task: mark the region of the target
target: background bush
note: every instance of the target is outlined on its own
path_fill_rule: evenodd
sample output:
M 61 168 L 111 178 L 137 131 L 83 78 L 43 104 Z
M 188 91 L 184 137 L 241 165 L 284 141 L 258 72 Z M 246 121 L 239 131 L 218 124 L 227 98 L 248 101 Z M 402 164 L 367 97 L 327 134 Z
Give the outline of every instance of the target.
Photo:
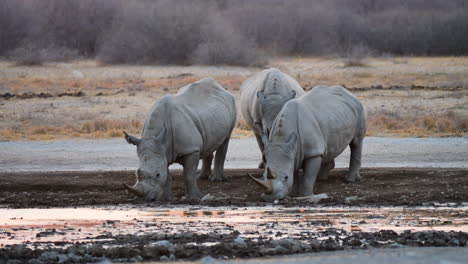
M 176 0 L 20 0 L 0 0 L 0 56 L 24 64 L 39 64 L 45 61 L 56 61 L 83 58 L 95 58 L 105 63 L 160 64 L 214 64 L 261 65 L 267 63 L 267 55 L 344 55 L 366 49 L 374 54 L 419 55 L 468 55 L 468 4 L 467 0 L 330 0 L 326 1 L 314 0 Z

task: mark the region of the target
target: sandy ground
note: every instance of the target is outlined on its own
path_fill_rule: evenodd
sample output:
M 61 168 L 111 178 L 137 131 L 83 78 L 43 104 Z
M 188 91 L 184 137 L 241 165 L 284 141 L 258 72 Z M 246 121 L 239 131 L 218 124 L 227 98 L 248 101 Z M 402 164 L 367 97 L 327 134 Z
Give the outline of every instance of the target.
M 82 171 L 105 170 L 134 170 L 138 164 L 138 159 L 134 146 L 129 145 L 123 139 L 97 140 L 81 140 L 22 142 L 0 142 L 0 172 L 29 171 Z M 365 137 L 362 162 L 364 167 L 454 167 L 464 168 L 468 167 L 468 138 L 389 138 Z M 225 168 L 256 168 L 261 158 L 259 149 L 254 138 L 243 138 L 241 139 L 232 139 L 229 146 Z M 336 159 L 336 167 L 348 167 L 349 161 L 349 147 L 343 154 Z M 176 164 L 170 168 L 182 168 Z

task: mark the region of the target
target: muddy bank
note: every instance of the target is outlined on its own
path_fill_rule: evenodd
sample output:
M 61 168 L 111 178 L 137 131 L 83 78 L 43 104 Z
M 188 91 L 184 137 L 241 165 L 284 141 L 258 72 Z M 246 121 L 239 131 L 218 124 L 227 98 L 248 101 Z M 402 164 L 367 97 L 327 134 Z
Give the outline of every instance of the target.
M 407 205 L 411 206 L 444 203 L 452 203 L 456 204 L 468 202 L 468 169 L 416 168 L 364 168 L 361 173 L 363 181 L 353 184 L 346 184 L 341 180 L 348 170 L 342 169 L 333 170 L 329 179 L 316 184 L 315 193 L 327 193 L 330 198 L 322 201 L 320 205 Z M 44 172 L 0 173 L 0 206 L 10 208 L 51 207 L 59 207 L 93 205 L 113 205 L 129 203 L 136 204 L 146 204 L 142 201 L 128 194 L 122 187 L 121 182 L 133 184 L 135 179 L 134 172 L 126 171 L 98 171 L 94 172 Z M 225 172 L 228 178 L 226 182 L 216 183 L 205 181 L 199 181 L 200 188 L 205 194 L 209 194 L 213 198 L 199 203 L 211 206 L 259 206 L 270 205 L 261 200 L 260 195 L 262 190 L 247 177 L 247 171 L 258 177 L 262 170 L 252 169 L 232 169 Z M 164 206 L 172 204 L 198 203 L 184 201 L 184 187 L 181 171 L 172 171 L 175 200 L 169 203 L 153 202 L 151 206 Z M 280 201 L 280 205 L 289 206 L 310 205 L 307 203 L 289 200 Z
M 348 249 L 383 248 L 396 248 L 406 246 L 418 247 L 449 246 L 465 247 L 468 239 L 468 233 L 460 232 L 439 232 L 435 231 L 421 232 L 415 232 L 407 231 L 399 234 L 392 231 L 350 233 L 342 230 L 331 229 L 323 232 L 311 234 L 305 234 L 302 240 L 284 239 L 252 239 L 239 237 L 239 233 L 234 231 L 228 234 L 219 234 L 215 232 L 206 234 L 199 234 L 188 232 L 171 235 L 156 233 L 141 235 L 126 235 L 112 236 L 100 235 L 98 239 L 106 238 L 106 241 L 98 241 L 91 245 L 87 244 L 75 244 L 64 247 L 64 243 L 57 243 L 45 246 L 41 243 L 31 243 L 12 246 L 0 249 L 0 263 L 41 263 L 83 263 L 96 262 L 109 259 L 115 262 L 136 262 L 134 261 L 197 259 L 206 256 L 225 259 L 236 258 L 248 258 L 325 251 L 332 251 Z

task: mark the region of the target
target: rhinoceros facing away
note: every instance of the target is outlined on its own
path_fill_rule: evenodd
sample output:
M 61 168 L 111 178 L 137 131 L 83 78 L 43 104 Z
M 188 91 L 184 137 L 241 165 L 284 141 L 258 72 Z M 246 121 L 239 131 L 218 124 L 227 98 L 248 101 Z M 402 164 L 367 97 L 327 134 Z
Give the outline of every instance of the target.
M 139 159 L 139 167 L 136 174 L 138 180 L 134 186 L 123 185 L 131 192 L 144 197 L 148 200 L 172 200 L 171 179 L 168 169 L 169 165 L 176 162 L 183 165 L 183 175 L 186 187 L 186 198 L 193 200 L 201 198 L 202 194 L 198 188 L 196 171 L 200 159 L 204 160 L 199 178 L 209 178 L 214 181 L 224 180 L 223 167 L 230 137 L 236 121 L 236 109 L 234 97 L 229 93 L 214 80 L 206 78 L 181 88 L 175 96 L 164 96 L 156 103 L 146 118 L 141 139 L 131 136 L 124 132 L 127 142 L 137 146 L 137 152 Z M 212 159 L 216 150 L 214 170 L 210 177 Z
M 263 168 L 265 159 L 263 153 L 265 147 L 263 142 L 268 135 L 274 120 L 285 103 L 293 98 L 302 96 L 305 92 L 300 85 L 290 76 L 277 69 L 273 68 L 255 74 L 242 83 L 241 90 L 241 108 L 244 119 L 255 134 L 259 147 L 262 153 L 262 161 L 258 167 Z
M 349 173 L 345 179 L 349 183 L 360 179 L 361 156 L 363 140 L 366 134 L 367 122 L 367 116 L 365 108 L 358 99 L 341 86 L 317 86 L 300 98 L 292 100 L 285 104 L 275 120 L 265 148 L 266 166 L 266 180 L 253 179 L 266 189 L 265 200 L 269 201 L 286 197 L 286 195 L 307 197 L 313 201 L 326 195 L 313 196 L 313 189 L 317 178 L 326 179 L 329 172 L 334 166 L 334 159 L 343 152 L 349 144 L 351 151 Z M 298 170 L 303 168 L 303 176 L 299 176 Z

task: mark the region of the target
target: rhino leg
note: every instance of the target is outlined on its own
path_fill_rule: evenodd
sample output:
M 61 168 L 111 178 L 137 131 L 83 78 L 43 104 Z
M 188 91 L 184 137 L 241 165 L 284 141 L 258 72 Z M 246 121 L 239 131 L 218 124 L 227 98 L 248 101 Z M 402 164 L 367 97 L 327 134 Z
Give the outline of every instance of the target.
M 318 174 L 318 180 L 323 181 L 327 180 L 329 175 L 329 172 L 335 167 L 335 163 L 334 160 L 330 160 L 332 161 L 326 163 L 322 163 L 321 166 L 320 170 Z
M 204 159 L 203 160 L 202 164 L 202 168 L 200 172 L 198 173 L 197 178 L 200 179 L 208 179 L 211 173 L 211 168 L 213 157 L 213 155 L 210 155 L 210 156 Z
M 294 176 L 294 180 L 292 190 L 290 194 L 290 196 L 295 197 L 293 196 L 298 196 L 299 194 L 300 183 L 302 183 L 301 174 L 300 176 L 299 170 L 295 172 Z
M 264 145 L 260 135 L 255 134 L 256 139 L 259 146 L 260 150 L 262 154 L 262 161 L 259 163 L 258 168 L 260 169 L 264 169 L 266 161 L 264 153 Z
M 353 182 L 360 181 L 360 172 L 359 172 L 361 165 L 362 148 L 363 144 L 363 137 L 359 137 L 361 138 L 355 138 L 350 144 L 351 155 L 350 158 L 349 173 L 345 178 L 345 182 L 351 183 Z
M 213 181 L 225 181 L 226 179 L 224 175 L 224 165 L 227 151 L 229 143 L 229 138 L 227 138 L 223 144 L 216 150 L 213 175 L 212 173 L 210 176 L 210 180 Z
M 186 189 L 186 196 L 188 200 L 199 200 L 203 196 L 201 192 L 198 187 L 197 183 L 196 172 L 199 160 L 199 151 L 194 153 L 190 154 L 183 157 L 183 163 L 182 161 L 183 169 L 183 175 L 185 183 Z
M 298 196 L 306 196 L 313 195 L 314 186 L 319 172 L 320 170 L 322 159 L 321 157 L 316 157 L 314 158 L 310 158 L 304 161 L 303 164 L 304 175 L 300 179 L 302 180 L 299 182 L 298 189 Z
M 164 195 L 163 197 L 165 201 L 172 201 L 174 198 L 172 191 L 172 177 L 169 172 L 168 175 L 168 179 L 167 177 L 166 185 L 164 187 Z

